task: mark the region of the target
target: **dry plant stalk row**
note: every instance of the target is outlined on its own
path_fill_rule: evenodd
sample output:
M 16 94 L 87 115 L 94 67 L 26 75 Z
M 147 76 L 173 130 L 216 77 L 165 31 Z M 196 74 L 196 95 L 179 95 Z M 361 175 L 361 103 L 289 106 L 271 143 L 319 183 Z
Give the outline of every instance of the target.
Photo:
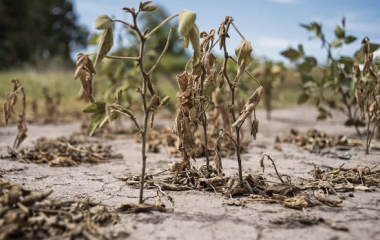
M 246 40 L 234 24 L 231 16 L 227 16 L 217 30 L 213 29 L 208 33 L 204 31 L 200 33 L 196 24 L 196 13 L 185 10 L 168 18 L 151 31 L 147 29 L 141 31 L 137 23 L 138 16 L 142 12 L 151 12 L 158 8 L 149 2 L 140 2 L 138 10 L 134 8 L 122 8 L 131 15 L 134 22 L 130 23 L 117 19 L 112 19 L 105 15 L 98 16 L 95 22 L 95 28 L 102 30 L 99 40 L 99 47 L 95 57 L 94 64 L 89 57 L 91 54 L 80 53 L 77 57 L 77 64 L 74 77 L 81 80 L 83 90 L 92 104 L 83 111 L 93 114 L 90 129 L 90 136 L 97 129 L 116 119 L 120 115 L 126 116 L 132 120 L 141 136 L 142 150 L 142 170 L 140 178 L 140 192 L 139 203 L 143 204 L 143 190 L 145 179 L 148 122 L 151 118 L 150 127 L 153 128 L 154 115 L 157 109 L 169 102 L 169 97 L 161 98 L 154 89 L 151 77 L 153 73 L 166 51 L 173 29 L 170 29 L 166 45 L 157 61 L 149 71 L 144 68 L 144 59 L 145 45 L 150 36 L 172 18 L 178 17 L 178 31 L 184 40 L 183 47 L 187 48 L 190 42 L 194 52 L 193 56 L 189 61 L 183 74 L 176 77 L 180 88 L 180 104 L 178 108 L 173 131 L 179 138 L 178 149 L 183 153 L 183 160 L 180 164 L 184 170 L 191 169 L 190 158 L 194 158 L 197 151 L 197 147 L 195 135 L 198 125 L 202 124 L 207 168 L 211 168 L 209 161 L 209 138 L 207 130 L 207 116 L 206 111 L 210 99 L 204 95 L 204 87 L 208 84 L 215 84 L 214 77 L 216 70 L 216 58 L 211 52 L 218 42 L 220 49 L 224 51 L 224 63 L 219 75 L 223 79 L 219 83 L 220 88 L 226 80 L 228 84 L 231 96 L 231 101 L 228 106 L 236 136 L 234 140 L 227 131 L 223 132 L 235 145 L 239 169 L 240 182 L 243 182 L 241 160 L 240 155 L 241 149 L 241 126 L 244 121 L 255 109 L 264 91 L 263 87 L 258 88 L 249 100 L 238 119 L 235 115 L 236 89 L 247 67 L 252 60 L 251 54 L 252 48 L 250 42 Z M 136 61 L 141 73 L 143 87 L 135 89 L 142 97 L 144 116 L 141 125 L 132 112 L 121 105 L 121 91 L 115 103 L 111 104 L 94 100 L 93 93 L 93 78 L 96 73 L 95 66 L 105 58 L 130 61 Z M 120 22 L 136 33 L 140 42 L 140 51 L 138 56 L 113 56 L 107 55 L 113 44 L 113 22 Z M 237 60 L 227 54 L 226 43 L 230 26 L 233 26 L 242 38 L 235 51 Z M 229 58 L 237 64 L 238 70 L 232 82 L 227 73 L 227 62 Z M 255 117 L 251 125 L 252 129 L 251 134 L 255 137 L 258 130 L 258 122 Z M 220 173 L 222 172 L 220 159 L 217 163 Z M 219 37 L 215 42 L 215 32 Z M 191 65 L 191 71 L 187 70 Z M 217 154 L 217 159 L 221 156 Z

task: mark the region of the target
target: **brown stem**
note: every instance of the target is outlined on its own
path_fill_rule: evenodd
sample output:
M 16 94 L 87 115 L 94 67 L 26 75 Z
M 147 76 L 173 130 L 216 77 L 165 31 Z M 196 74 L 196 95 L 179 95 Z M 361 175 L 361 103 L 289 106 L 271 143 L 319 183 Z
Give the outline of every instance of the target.
M 223 70 L 223 74 L 229 86 L 230 91 L 231 101 L 229 108 L 230 108 L 230 113 L 234 122 L 236 122 L 236 118 L 234 109 L 235 99 L 235 85 L 231 83 L 231 81 L 227 73 L 227 62 L 229 58 L 229 55 L 227 51 L 226 45 L 226 41 L 224 41 L 223 47 L 224 53 Z M 235 127 L 236 131 L 236 151 L 238 164 L 239 172 L 239 178 L 240 182 L 243 182 L 242 165 L 242 163 L 240 155 L 240 128 L 237 126 Z M 225 24 L 227 25 L 226 30 L 227 33 L 229 28 L 229 27 L 232 21 L 232 19 Z
M 367 112 L 368 119 L 367 122 L 367 131 L 366 146 L 366 154 L 369 154 L 370 142 L 371 141 L 370 138 L 371 134 L 370 133 L 370 114 L 368 110 Z
M 245 38 L 235 25 L 232 21 L 231 23 L 232 25 L 240 36 L 241 36 L 242 39 L 245 40 Z
M 206 114 L 205 103 L 202 97 L 204 96 L 204 89 L 205 73 L 204 66 L 203 69 L 203 73 L 201 77 L 201 107 L 202 117 L 201 115 L 203 128 L 204 136 L 205 148 L 206 164 L 208 170 L 209 168 L 209 157 L 208 146 L 207 127 L 207 118 Z
M 284 182 L 281 177 L 281 176 L 278 171 L 274 161 L 269 155 L 265 154 L 263 154 L 263 158 L 266 156 L 268 159 L 269 160 L 273 163 L 272 164 L 274 167 L 276 173 L 281 182 L 284 183 Z

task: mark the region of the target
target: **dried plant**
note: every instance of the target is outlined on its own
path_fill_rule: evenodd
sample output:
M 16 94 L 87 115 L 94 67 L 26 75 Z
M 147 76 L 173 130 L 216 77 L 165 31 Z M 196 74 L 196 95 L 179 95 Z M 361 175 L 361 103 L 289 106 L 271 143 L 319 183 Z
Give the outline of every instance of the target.
M 366 154 L 369 154 L 370 145 L 376 129 L 380 126 L 380 84 L 379 75 L 380 61 L 378 58 L 374 63 L 373 60 L 374 56 L 372 52 L 369 38 L 365 37 L 362 41 L 363 46 L 361 50 L 364 55 L 364 65 L 362 71 L 360 69 L 359 62 L 355 62 L 353 66 L 353 71 L 355 78 L 355 94 L 357 106 L 360 110 L 361 114 L 361 118 L 367 122 Z M 370 128 L 371 124 L 373 126 L 372 131 Z
M 165 104 L 169 101 L 168 97 L 161 99 L 156 92 L 152 83 L 152 74 L 157 67 L 167 49 L 173 28 L 170 29 L 166 45 L 156 62 L 148 72 L 144 66 L 144 60 L 146 49 L 146 43 L 153 34 L 163 25 L 173 18 L 178 17 L 178 30 L 184 40 L 184 47 L 188 47 L 190 41 L 194 50 L 193 65 L 197 64 L 200 60 L 199 35 L 198 29 L 195 24 L 196 14 L 187 10 L 182 11 L 169 17 L 152 30 L 146 29 L 142 31 L 137 24 L 137 20 L 140 13 L 145 12 L 151 12 L 156 10 L 157 6 L 151 5 L 151 1 L 146 2 L 140 2 L 138 9 L 125 7 L 123 10 L 132 16 L 133 22 L 129 23 L 118 19 L 112 19 L 106 15 L 99 15 L 94 23 L 96 28 L 102 30 L 99 40 L 98 52 L 96 54 L 94 64 L 89 57 L 91 54 L 80 53 L 77 57 L 77 64 L 75 72 L 75 77 L 81 80 L 85 94 L 92 104 L 83 111 L 93 114 L 90 126 L 90 136 L 98 128 L 103 126 L 117 118 L 120 114 L 132 119 L 139 133 L 142 137 L 142 170 L 140 184 L 140 189 L 139 204 L 143 203 L 143 194 L 147 154 L 146 153 L 148 125 L 149 118 L 151 118 L 150 126 L 153 126 L 154 114 L 157 109 Z M 115 103 L 110 104 L 95 101 L 93 94 L 93 78 L 96 73 L 95 67 L 105 58 L 130 61 L 136 61 L 138 67 L 142 78 L 142 87 L 135 90 L 141 95 L 144 114 L 144 117 L 141 126 L 137 121 L 135 116 L 132 112 L 121 105 L 121 92 L 119 92 L 118 97 Z M 113 56 L 107 55 L 113 44 L 113 23 L 121 23 L 136 34 L 140 43 L 140 48 L 139 55 L 126 57 L 120 56 Z
M 26 124 L 26 118 L 25 114 L 26 108 L 26 95 L 24 89 L 21 85 L 19 80 L 17 79 L 12 79 L 11 82 L 13 85 L 13 91 L 7 94 L 7 101 L 3 106 L 4 116 L 5 120 L 5 124 L 8 124 L 10 118 L 11 118 L 12 114 L 16 114 L 14 108 L 18 100 L 18 93 L 21 93 L 22 97 L 22 112 L 18 117 L 17 126 L 18 132 L 16 136 L 16 138 L 13 145 L 13 150 L 15 151 L 25 139 L 28 135 L 26 134 L 28 130 Z
M 174 171 L 183 171 L 191 169 L 190 158 L 193 157 L 196 151 L 195 133 L 199 124 L 203 124 L 204 145 L 206 160 L 206 168 L 210 172 L 212 168 L 209 164 L 209 150 L 207 130 L 207 123 L 206 110 L 208 105 L 209 99 L 204 93 L 204 89 L 207 84 L 211 84 L 220 86 L 212 94 L 212 98 L 215 106 L 213 120 L 216 130 L 221 133 L 214 142 L 214 160 L 219 177 L 222 173 L 222 165 L 221 156 L 219 152 L 221 147 L 220 140 L 226 135 L 232 142 L 235 147 L 238 161 L 240 182 L 243 182 L 241 160 L 240 156 L 242 143 L 241 142 L 241 127 L 246 118 L 251 116 L 259 102 L 261 96 L 264 92 L 264 88 L 260 86 L 250 98 L 244 107 L 238 120 L 235 114 L 235 110 L 238 106 L 236 98 L 237 89 L 240 80 L 246 71 L 252 78 L 254 78 L 246 69 L 249 64 L 252 60 L 251 53 L 253 49 L 249 41 L 244 38 L 234 24 L 231 16 L 227 16 L 220 25 L 218 30 L 213 29 L 208 33 L 204 30 L 198 35 L 201 39 L 200 48 L 200 63 L 194 62 L 198 57 L 194 54 L 191 73 L 186 70 L 183 74 L 176 77 L 180 88 L 180 103 L 177 113 L 174 129 L 174 133 L 178 136 L 180 141 L 179 148 L 183 153 L 183 159 L 182 163 L 174 164 L 170 169 Z M 237 60 L 229 55 L 226 46 L 226 41 L 231 24 L 242 37 L 242 39 L 235 51 Z M 216 70 L 216 58 L 211 52 L 218 42 L 220 49 L 224 51 L 224 59 L 222 68 L 219 73 L 217 85 L 214 78 Z M 237 64 L 238 68 L 235 78 L 231 80 L 227 72 L 227 63 L 229 58 Z M 226 91 L 222 90 L 225 80 L 228 84 L 231 98 L 228 104 L 223 98 Z M 255 139 L 258 128 L 258 122 L 255 116 L 251 126 L 251 133 Z M 218 130 L 217 126 L 221 117 L 223 120 L 225 129 Z M 236 132 L 236 140 L 230 135 L 229 128 L 232 132 Z M 215 34 L 218 34 L 219 38 L 215 41 Z

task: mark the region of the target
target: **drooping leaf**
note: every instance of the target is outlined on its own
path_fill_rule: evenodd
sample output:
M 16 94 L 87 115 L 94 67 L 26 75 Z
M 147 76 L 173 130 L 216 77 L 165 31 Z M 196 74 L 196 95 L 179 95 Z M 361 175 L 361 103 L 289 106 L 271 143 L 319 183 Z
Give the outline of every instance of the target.
M 101 30 L 112 28 L 112 20 L 109 16 L 105 15 L 100 15 L 96 18 L 95 23 L 95 28 Z
M 196 17 L 196 13 L 192 12 L 188 10 L 182 10 L 179 15 L 178 20 L 178 25 L 179 23 L 178 30 L 182 38 L 184 38 L 189 35 L 190 32 L 193 28 L 195 24 Z
M 200 46 L 199 32 L 198 28 L 194 23 L 194 25 L 190 32 L 189 33 L 189 37 L 192 47 L 194 51 L 193 60 L 193 65 L 195 65 L 199 62 L 200 58 L 201 51 Z
M 109 29 L 104 29 L 99 38 L 98 52 L 97 53 L 94 65 L 96 66 L 107 54 L 111 49 L 113 45 L 113 29 L 111 28 L 107 28 Z
M 346 37 L 345 38 L 345 43 L 348 44 L 352 43 L 352 42 L 356 41 L 357 38 L 354 36 L 350 35 Z
M 336 48 L 342 46 L 342 40 L 341 39 L 337 39 L 335 40 L 331 43 L 331 47 L 334 48 Z

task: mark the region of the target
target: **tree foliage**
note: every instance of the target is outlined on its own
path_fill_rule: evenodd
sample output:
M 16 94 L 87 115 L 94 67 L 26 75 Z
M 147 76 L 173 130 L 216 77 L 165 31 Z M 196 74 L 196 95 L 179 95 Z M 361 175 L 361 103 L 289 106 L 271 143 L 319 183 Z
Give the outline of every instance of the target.
M 57 0 L 41 1 L 19 0 L 15 1 L 9 0 L 2 0 L 0 3 L 0 56 L 0 68 L 4 69 L 14 67 L 18 67 L 26 64 L 31 66 L 50 61 L 53 59 L 58 59 L 67 64 L 72 62 L 70 55 L 71 51 L 78 48 L 82 48 L 86 46 L 88 34 L 86 30 L 77 24 L 77 16 L 74 10 L 72 1 L 66 0 Z

